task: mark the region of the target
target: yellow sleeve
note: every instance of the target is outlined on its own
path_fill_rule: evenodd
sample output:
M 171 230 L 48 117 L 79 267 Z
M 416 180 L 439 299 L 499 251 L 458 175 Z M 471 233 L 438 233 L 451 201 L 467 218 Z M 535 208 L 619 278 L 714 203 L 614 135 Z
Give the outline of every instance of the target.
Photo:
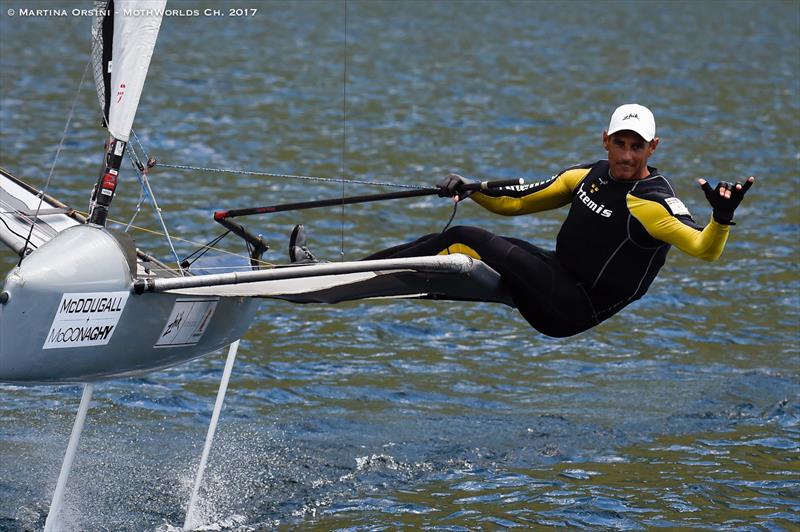
M 495 193 L 483 192 L 476 192 L 469 197 L 485 208 L 494 213 L 508 216 L 528 214 L 556 208 L 569 204 L 572 200 L 572 192 L 591 169 L 585 168 L 578 168 L 566 171 L 548 180 L 530 185 L 523 185 L 502 189 Z
M 729 234 L 729 226 L 718 223 L 712 219 L 707 226 L 701 231 L 685 224 L 671 214 L 663 205 L 658 202 L 640 198 L 628 194 L 626 199 L 628 208 L 631 213 L 643 226 L 652 237 L 667 243 L 673 245 L 685 253 L 704 260 L 713 261 L 721 256 Z

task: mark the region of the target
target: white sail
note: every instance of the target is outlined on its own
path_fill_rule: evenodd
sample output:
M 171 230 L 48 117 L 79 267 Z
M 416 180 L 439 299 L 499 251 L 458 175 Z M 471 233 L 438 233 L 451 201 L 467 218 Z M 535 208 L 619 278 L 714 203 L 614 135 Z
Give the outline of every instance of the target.
M 108 130 L 114 138 L 127 142 L 138 105 L 166 5 L 166 0 L 114 0 L 113 43 L 110 69 L 111 75 L 109 90 Z

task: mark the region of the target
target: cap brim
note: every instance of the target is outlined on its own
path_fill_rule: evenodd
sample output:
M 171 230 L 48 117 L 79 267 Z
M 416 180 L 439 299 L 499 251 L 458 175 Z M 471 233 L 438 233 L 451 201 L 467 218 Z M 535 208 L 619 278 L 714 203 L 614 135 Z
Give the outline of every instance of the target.
M 648 142 L 652 141 L 656 137 L 653 135 L 648 138 L 648 136 L 637 130 L 629 128 L 617 128 L 619 129 L 609 130 L 607 134 L 610 136 L 621 131 L 630 131 L 637 134 L 639 136 L 645 141 Z

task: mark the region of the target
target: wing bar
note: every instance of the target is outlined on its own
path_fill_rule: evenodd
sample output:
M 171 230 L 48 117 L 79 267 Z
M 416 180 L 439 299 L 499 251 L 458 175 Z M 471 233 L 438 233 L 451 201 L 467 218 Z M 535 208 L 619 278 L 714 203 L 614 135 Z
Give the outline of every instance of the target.
M 139 279 L 134 282 L 133 291 L 138 294 L 146 292 L 162 292 L 176 289 L 248 283 L 271 280 L 279 280 L 354 273 L 399 270 L 411 270 L 424 272 L 466 274 L 472 271 L 474 260 L 466 255 L 454 254 L 450 255 L 332 263 L 323 263 L 301 266 L 294 266 L 264 270 L 235 272 L 164 279 L 165 278 L 151 278 Z

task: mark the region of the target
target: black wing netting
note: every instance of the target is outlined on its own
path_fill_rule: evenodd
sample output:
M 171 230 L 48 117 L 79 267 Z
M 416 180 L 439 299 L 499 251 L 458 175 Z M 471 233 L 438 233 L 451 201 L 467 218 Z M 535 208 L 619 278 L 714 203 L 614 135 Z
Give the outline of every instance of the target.
M 99 101 L 103 114 L 103 124 L 107 126 L 110 101 L 110 89 L 112 62 L 113 29 L 114 13 L 114 0 L 95 0 L 94 7 L 96 15 L 93 20 L 91 33 L 92 39 L 92 61 L 94 78 Z

